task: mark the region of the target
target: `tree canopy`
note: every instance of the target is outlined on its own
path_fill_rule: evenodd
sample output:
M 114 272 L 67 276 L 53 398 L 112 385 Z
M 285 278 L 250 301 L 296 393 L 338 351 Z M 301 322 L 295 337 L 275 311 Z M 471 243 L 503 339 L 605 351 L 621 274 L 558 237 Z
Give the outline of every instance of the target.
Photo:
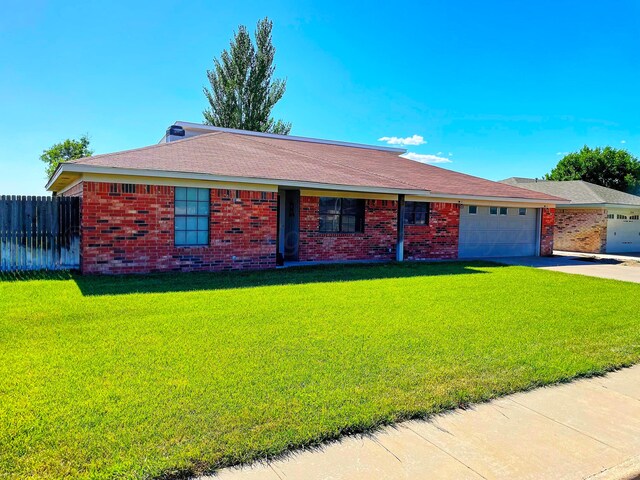
M 609 146 L 603 148 L 597 147 L 593 149 L 585 145 L 580 151 L 565 155 L 551 172 L 545 175 L 545 180 L 581 180 L 622 191 L 634 191 L 640 184 L 640 161 L 625 150 L 613 148 Z
M 93 150 L 89 149 L 90 140 L 86 134 L 77 139 L 67 139 L 62 142 L 55 144 L 47 150 L 44 150 L 40 158 L 46 165 L 46 172 L 48 179 L 54 173 L 59 164 L 67 161 L 90 156 L 93 154 Z
M 231 41 L 229 50 L 223 50 L 219 59 L 215 58 L 213 70 L 206 70 L 211 89 L 204 87 L 204 92 L 210 106 L 203 113 L 206 124 L 222 127 L 282 134 L 289 134 L 292 124 L 271 118 L 271 112 L 274 106 L 284 95 L 286 88 L 286 80 L 273 78 L 275 67 L 274 63 L 275 49 L 272 42 L 272 21 L 265 17 L 257 23 L 255 34 L 255 47 L 252 42 L 246 26 L 240 24 Z

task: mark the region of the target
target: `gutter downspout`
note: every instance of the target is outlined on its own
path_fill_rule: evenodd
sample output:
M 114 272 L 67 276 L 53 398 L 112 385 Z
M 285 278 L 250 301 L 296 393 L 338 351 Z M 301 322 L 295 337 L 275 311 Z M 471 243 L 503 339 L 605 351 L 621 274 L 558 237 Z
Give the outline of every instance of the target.
M 405 206 L 405 194 L 399 194 L 398 197 L 397 220 L 397 234 L 396 257 L 396 261 L 401 262 L 404 260 L 404 228 Z
M 534 256 L 540 257 L 542 252 L 541 251 L 541 245 L 542 223 L 544 212 L 544 208 L 547 207 L 544 207 L 536 209 L 537 214 L 536 229 L 536 255 Z

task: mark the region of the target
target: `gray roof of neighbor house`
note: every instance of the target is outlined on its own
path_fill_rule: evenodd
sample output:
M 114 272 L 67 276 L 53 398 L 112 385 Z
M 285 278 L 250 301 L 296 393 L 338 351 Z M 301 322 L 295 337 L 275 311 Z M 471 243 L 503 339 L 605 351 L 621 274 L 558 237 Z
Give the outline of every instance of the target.
M 535 191 L 565 198 L 571 201 L 566 205 L 617 205 L 640 206 L 640 196 L 630 194 L 584 181 L 580 180 L 566 181 L 551 181 L 517 177 L 512 177 L 501 181 L 501 183 L 528 189 Z

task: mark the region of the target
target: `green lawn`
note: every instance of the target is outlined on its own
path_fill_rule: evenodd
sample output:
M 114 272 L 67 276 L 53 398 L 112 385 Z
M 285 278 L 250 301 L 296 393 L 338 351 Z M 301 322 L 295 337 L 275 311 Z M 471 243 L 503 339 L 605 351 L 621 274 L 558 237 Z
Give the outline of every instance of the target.
M 520 267 L 505 267 L 480 263 L 404 264 L 279 270 L 249 274 L 193 274 L 115 278 L 83 278 L 65 274 L 0 278 L 0 478 L 114 478 L 176 477 L 269 456 L 351 432 L 363 431 L 401 419 L 418 417 L 522 389 L 601 372 L 640 361 L 640 285 L 563 274 Z

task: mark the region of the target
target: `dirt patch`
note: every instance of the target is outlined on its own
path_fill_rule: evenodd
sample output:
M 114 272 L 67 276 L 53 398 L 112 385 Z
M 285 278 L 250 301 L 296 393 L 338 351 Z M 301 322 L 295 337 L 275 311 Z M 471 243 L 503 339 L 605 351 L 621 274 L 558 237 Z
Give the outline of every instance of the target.
M 630 260 L 628 260 L 623 262 L 619 265 L 625 266 L 638 267 L 640 267 L 640 261 Z

